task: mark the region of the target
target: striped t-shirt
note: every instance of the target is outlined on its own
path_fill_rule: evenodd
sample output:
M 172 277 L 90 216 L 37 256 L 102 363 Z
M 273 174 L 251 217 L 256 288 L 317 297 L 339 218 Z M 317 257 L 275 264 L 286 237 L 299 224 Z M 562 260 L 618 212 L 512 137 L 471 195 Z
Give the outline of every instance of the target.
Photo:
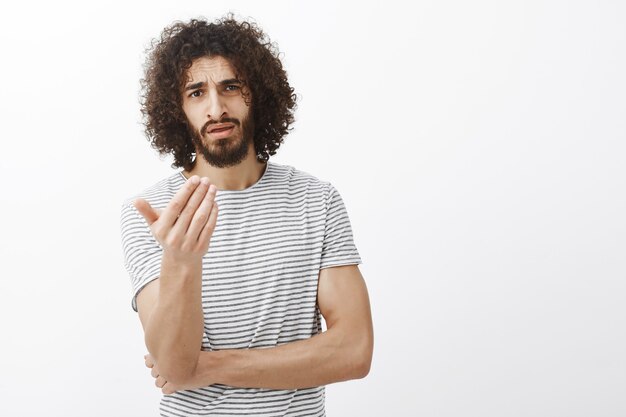
M 204 332 L 202 350 L 264 348 L 309 338 L 322 331 L 320 311 L 316 303 L 319 269 L 336 266 L 362 263 L 354 243 L 350 222 L 341 196 L 331 184 L 290 166 L 268 161 L 263 175 L 255 184 L 243 190 L 218 190 L 215 198 L 219 207 L 218 219 L 208 250 L 203 259 L 202 286 L 202 303 L 204 315 Z M 162 416 L 324 416 L 325 387 L 283 390 L 231 387 L 220 383 L 203 388 L 181 391 L 161 397 L 160 410 Z M 164 208 L 187 179 L 179 171 L 125 201 L 121 209 L 121 236 L 125 267 L 130 275 L 133 295 L 132 306 L 136 312 L 136 296 L 145 285 L 159 276 L 162 250 L 145 221 L 132 204 L 133 200 L 141 196 L 155 208 Z

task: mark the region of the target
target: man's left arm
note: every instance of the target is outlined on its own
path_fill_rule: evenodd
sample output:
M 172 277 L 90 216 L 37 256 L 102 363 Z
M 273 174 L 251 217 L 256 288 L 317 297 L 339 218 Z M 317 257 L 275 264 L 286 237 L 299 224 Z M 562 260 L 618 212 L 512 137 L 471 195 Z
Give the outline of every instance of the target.
M 373 351 L 373 328 L 367 287 L 357 265 L 346 265 L 321 269 L 319 274 L 317 302 L 327 326 L 327 330 L 308 339 L 293 342 L 270 348 L 221 350 L 217 351 L 202 351 L 198 361 L 197 371 L 191 379 L 181 387 L 173 386 L 158 378 L 155 384 L 167 394 L 178 390 L 203 387 L 216 383 L 239 387 L 277 389 L 295 389 L 319 386 L 341 381 L 366 377 L 369 372 Z M 151 363 L 148 357 L 146 365 L 152 368 Z M 157 374 L 154 367 L 152 375 Z

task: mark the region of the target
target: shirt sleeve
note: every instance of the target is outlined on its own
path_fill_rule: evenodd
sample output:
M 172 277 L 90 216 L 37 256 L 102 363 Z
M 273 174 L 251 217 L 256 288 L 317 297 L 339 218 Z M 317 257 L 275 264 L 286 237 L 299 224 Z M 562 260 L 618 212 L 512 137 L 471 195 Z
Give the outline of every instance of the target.
M 131 279 L 132 293 L 131 307 L 137 312 L 136 298 L 139 292 L 150 282 L 159 277 L 163 250 L 160 245 L 153 236 L 147 223 L 143 217 L 132 204 L 127 202 L 122 205 L 120 220 L 121 242 L 125 267 Z
M 320 269 L 337 266 L 356 264 L 362 263 L 360 256 L 354 242 L 351 224 L 343 201 L 338 191 L 329 183 L 329 191 L 326 204 L 325 229 L 320 265 Z

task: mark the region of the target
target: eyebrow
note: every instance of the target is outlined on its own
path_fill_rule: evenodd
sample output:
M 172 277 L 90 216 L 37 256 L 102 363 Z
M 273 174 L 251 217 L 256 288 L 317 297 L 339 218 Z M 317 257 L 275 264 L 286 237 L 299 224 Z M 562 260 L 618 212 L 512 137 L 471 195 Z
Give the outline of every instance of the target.
M 223 80 L 218 83 L 220 86 L 236 84 L 239 85 L 243 84 L 241 80 L 234 78 L 229 79 Z M 203 81 L 195 83 L 189 85 L 185 87 L 185 91 L 191 90 L 206 86 L 207 83 Z

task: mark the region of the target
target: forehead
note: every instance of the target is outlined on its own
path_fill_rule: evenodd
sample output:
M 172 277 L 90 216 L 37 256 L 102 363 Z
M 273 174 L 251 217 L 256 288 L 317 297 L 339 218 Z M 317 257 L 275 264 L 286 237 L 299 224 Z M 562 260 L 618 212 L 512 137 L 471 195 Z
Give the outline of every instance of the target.
M 190 83 L 203 81 L 216 83 L 222 80 L 236 78 L 236 73 L 230 62 L 226 59 L 220 56 L 204 56 L 193 60 L 191 67 L 185 72 L 185 83 Z

